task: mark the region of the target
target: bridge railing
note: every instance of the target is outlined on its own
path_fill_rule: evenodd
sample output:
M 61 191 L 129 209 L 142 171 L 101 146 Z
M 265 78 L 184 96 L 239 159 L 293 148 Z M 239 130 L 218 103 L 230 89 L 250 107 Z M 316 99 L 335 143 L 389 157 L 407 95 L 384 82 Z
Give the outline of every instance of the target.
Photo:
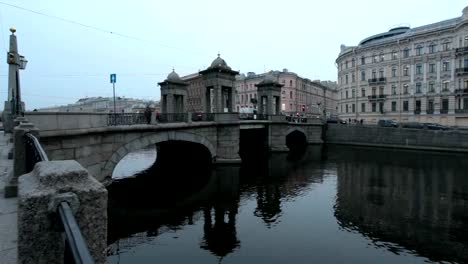
M 188 113 L 160 113 L 162 114 L 158 114 L 156 118 L 158 123 L 168 123 L 183 122 L 187 122 L 188 120 Z
M 151 117 L 147 118 L 144 114 L 145 113 L 111 113 L 107 115 L 107 125 L 110 126 L 115 125 L 127 125 L 142 124 L 146 124 L 150 123 Z
M 212 113 L 203 113 L 200 112 L 196 113 L 191 113 L 191 121 L 195 122 L 210 121 L 214 121 L 215 119 L 215 115 Z
M 87 245 L 82 235 L 69 204 L 65 201 L 63 201 L 58 204 L 57 209 L 60 219 L 61 224 L 65 234 L 65 242 L 64 263 L 77 263 L 90 264 L 94 263 Z M 36 163 L 43 161 L 49 161 L 49 160 L 38 139 L 30 132 L 24 134 L 24 137 L 26 149 L 26 167 L 27 173 L 32 171 Z

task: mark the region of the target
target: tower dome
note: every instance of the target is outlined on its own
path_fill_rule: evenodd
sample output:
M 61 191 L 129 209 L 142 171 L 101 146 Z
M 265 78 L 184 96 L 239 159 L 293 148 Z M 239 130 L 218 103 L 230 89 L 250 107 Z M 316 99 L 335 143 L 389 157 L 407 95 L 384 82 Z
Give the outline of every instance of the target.
M 227 64 L 224 59 L 221 58 L 219 53 L 218 56 L 215 60 L 214 59 L 210 67 L 211 68 L 218 68 L 231 69 Z
M 166 79 L 167 81 L 178 82 L 182 82 L 182 80 L 179 75 L 175 72 L 174 68 L 173 71 L 168 75 Z

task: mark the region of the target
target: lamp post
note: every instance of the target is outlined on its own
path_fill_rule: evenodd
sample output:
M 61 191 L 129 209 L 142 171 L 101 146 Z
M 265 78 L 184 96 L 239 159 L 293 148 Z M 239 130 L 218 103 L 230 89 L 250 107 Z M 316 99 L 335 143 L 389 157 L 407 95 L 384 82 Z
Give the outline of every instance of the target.
M 4 106 L 4 111 L 3 115 L 4 125 L 5 132 L 13 133 L 13 121 L 15 118 L 24 114 L 24 104 L 21 100 L 20 78 L 19 74 L 19 70 L 24 70 L 28 62 L 23 55 L 18 54 L 17 40 L 15 35 L 16 29 L 14 28 L 10 28 L 11 35 L 10 36 L 10 43 L 9 50 L 7 54 L 7 64 L 9 64 L 8 87 L 8 98 Z

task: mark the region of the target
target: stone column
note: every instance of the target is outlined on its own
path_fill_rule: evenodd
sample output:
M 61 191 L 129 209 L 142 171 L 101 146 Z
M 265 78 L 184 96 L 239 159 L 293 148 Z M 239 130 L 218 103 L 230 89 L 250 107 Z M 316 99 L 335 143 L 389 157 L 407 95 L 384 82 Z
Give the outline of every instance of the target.
M 106 263 L 107 225 L 107 191 L 103 185 L 94 178 L 77 162 L 73 160 L 38 162 L 32 172 L 21 176 L 19 180 L 18 221 L 18 264 L 43 263 L 54 264 L 63 263 L 64 255 L 64 242 L 62 235 L 60 220 L 57 211 L 57 205 L 63 201 L 67 201 L 74 212 L 75 218 L 95 263 Z
M 16 127 L 14 129 L 14 165 L 12 174 L 8 176 L 7 183 L 5 187 L 5 197 L 8 198 L 17 196 L 18 188 L 18 178 L 22 175 L 26 173 L 26 147 L 25 142 L 24 135 L 29 132 L 38 137 L 39 135 L 39 130 L 31 123 L 21 123 Z

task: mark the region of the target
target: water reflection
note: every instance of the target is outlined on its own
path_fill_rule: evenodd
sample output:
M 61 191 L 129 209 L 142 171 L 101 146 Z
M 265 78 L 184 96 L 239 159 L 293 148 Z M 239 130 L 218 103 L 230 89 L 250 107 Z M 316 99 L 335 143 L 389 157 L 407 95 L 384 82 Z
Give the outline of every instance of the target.
M 337 187 L 337 199 L 335 207 L 335 214 L 340 224 L 344 228 L 358 231 L 372 239 L 376 247 L 384 246 L 398 255 L 402 249 L 414 250 L 418 254 L 423 255 L 434 261 L 468 262 L 468 189 L 466 155 L 446 155 L 431 153 L 391 151 L 351 148 L 337 148 L 329 151 L 340 151 L 340 155 L 336 157 L 338 182 Z M 391 242 L 401 246 L 387 245 L 381 242 Z
M 163 167 L 154 166 L 135 178 L 116 182 L 109 187 L 109 263 L 198 262 L 218 262 L 229 259 L 232 263 L 285 262 L 302 263 L 319 262 L 323 263 L 354 262 L 380 263 L 437 261 L 468 262 L 468 187 L 466 155 L 454 155 L 341 147 L 323 147 L 310 146 L 301 154 L 278 154 L 241 166 L 221 166 L 208 170 L 197 162 L 189 166 Z M 373 246 L 362 245 L 362 234 Z M 116 259 L 125 256 L 126 261 Z

